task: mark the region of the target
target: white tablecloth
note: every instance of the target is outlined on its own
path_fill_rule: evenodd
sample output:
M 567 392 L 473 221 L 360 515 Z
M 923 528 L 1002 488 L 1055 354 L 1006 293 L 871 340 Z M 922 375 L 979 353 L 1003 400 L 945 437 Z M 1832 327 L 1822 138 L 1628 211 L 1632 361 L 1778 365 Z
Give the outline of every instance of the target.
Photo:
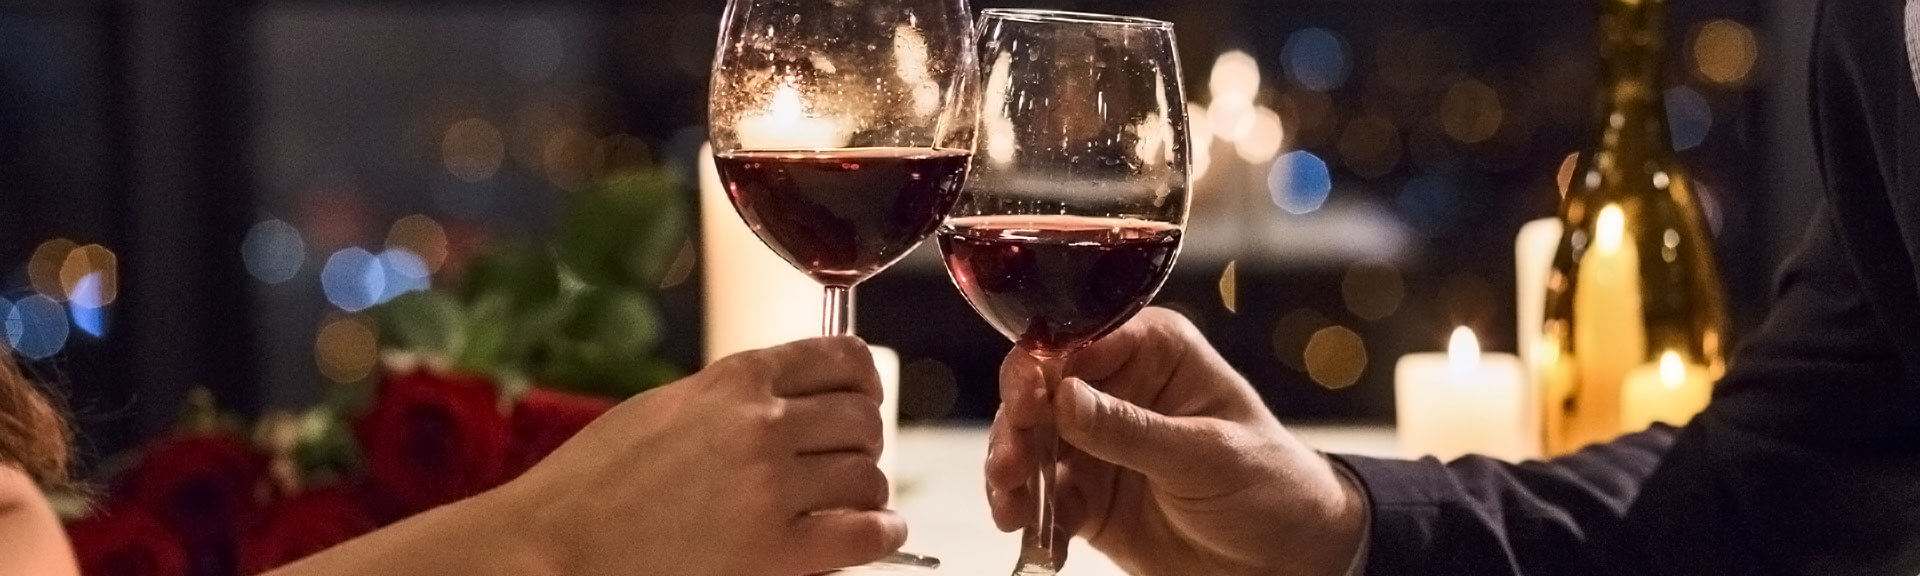
M 899 468 L 894 477 L 899 496 L 894 506 L 911 526 L 907 550 L 937 556 L 944 562 L 939 574 L 969 576 L 1000 576 L 1011 572 L 1019 545 L 1018 533 L 1001 533 L 994 527 L 985 501 L 982 465 L 986 450 L 986 430 L 978 427 L 911 427 L 902 429 L 895 452 Z M 1379 456 L 1395 456 L 1400 452 L 1391 428 L 1368 426 L 1306 426 L 1289 427 L 1315 447 L 1324 451 Z M 1116 576 L 1125 574 L 1108 559 L 1077 539 L 1071 546 L 1064 576 Z

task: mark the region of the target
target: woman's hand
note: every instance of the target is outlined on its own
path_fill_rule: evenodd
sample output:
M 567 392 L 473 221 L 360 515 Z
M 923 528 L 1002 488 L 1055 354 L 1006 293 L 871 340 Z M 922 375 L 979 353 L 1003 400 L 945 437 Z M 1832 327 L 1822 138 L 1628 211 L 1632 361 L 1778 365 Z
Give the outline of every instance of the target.
M 907 538 L 904 521 L 886 509 L 889 484 L 876 465 L 881 448 L 880 385 L 868 348 L 859 339 L 846 337 L 808 340 L 727 357 L 689 378 L 632 398 L 604 415 L 519 479 L 483 497 L 513 516 L 497 520 L 545 536 L 543 548 L 563 574 L 779 575 L 807 574 L 866 563 L 898 549 Z

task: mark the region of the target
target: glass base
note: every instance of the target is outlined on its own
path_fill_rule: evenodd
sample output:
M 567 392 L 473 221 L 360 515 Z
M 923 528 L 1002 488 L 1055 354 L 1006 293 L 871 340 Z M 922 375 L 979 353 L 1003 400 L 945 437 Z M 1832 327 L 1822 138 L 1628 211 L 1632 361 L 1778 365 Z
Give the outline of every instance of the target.
M 863 571 L 934 570 L 940 567 L 941 562 L 938 558 L 905 552 L 895 552 L 870 564 L 843 569 L 843 571 Z

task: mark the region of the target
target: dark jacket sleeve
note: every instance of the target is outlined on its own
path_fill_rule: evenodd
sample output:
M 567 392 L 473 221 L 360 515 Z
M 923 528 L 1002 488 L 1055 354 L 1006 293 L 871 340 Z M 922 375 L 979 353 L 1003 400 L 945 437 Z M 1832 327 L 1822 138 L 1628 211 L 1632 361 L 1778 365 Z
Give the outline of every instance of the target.
M 1473 457 L 1449 464 L 1341 457 L 1362 481 L 1373 504 L 1368 575 L 1759 574 L 1913 575 L 1920 572 L 1920 355 L 1920 148 L 1920 96 L 1906 48 L 1902 0 L 1823 1 L 1810 94 L 1827 200 L 1810 220 L 1806 239 L 1782 270 L 1769 318 L 1735 355 L 1707 410 L 1679 431 L 1651 430 L 1550 462 L 1513 465 Z

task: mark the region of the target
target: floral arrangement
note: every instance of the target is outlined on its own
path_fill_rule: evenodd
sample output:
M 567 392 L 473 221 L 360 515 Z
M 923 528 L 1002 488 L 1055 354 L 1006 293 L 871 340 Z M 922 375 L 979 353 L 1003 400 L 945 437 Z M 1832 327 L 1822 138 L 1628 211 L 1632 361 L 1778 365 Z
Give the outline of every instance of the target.
M 195 390 L 180 427 L 129 456 L 83 516 L 69 523 L 67 530 L 86 575 L 223 576 L 264 572 L 425 510 L 491 489 L 530 468 L 610 407 L 616 400 L 678 377 L 678 370 L 652 353 L 660 335 L 660 320 L 651 298 L 685 240 L 686 217 L 677 180 L 660 171 L 618 174 L 574 198 L 550 251 L 505 244 L 471 262 L 456 289 L 409 293 L 375 309 L 383 351 L 381 369 L 366 382 L 338 387 L 330 400 L 302 413 L 267 413 L 244 435 L 234 419 L 221 416 L 210 393 Z

